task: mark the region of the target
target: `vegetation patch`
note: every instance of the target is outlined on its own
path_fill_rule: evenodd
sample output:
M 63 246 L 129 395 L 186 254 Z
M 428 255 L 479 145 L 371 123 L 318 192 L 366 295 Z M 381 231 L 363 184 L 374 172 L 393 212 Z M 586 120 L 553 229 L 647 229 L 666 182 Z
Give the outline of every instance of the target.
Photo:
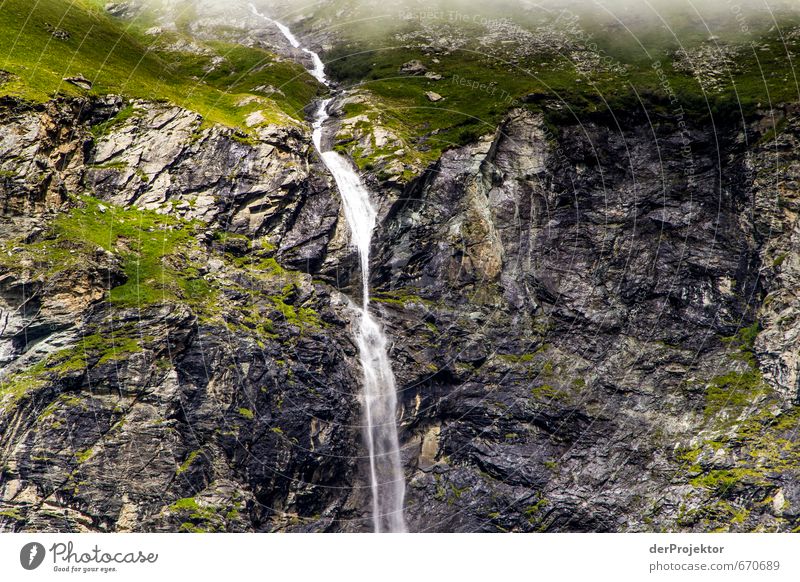
M 126 282 L 109 290 L 109 302 L 125 306 L 140 306 L 155 303 L 182 300 L 192 304 L 205 304 L 213 299 L 213 291 L 206 282 L 201 280 L 196 268 L 186 262 L 184 253 L 194 244 L 193 236 L 198 225 L 148 210 L 115 206 L 84 195 L 72 210 L 57 217 L 52 226 L 52 238 L 42 241 L 32 249 L 39 257 L 39 263 L 47 271 L 71 267 L 99 247 L 122 256 Z
M 180 475 L 187 471 L 194 463 L 201 454 L 201 450 L 195 450 L 190 453 L 187 457 L 185 461 L 180 465 L 176 471 L 176 475 Z
M 46 101 L 56 94 L 75 95 L 121 94 L 133 98 L 168 101 L 199 113 L 210 122 L 223 124 L 249 131 L 245 122 L 248 115 L 257 109 L 263 112 L 267 121 L 286 123 L 303 119 L 303 107 L 324 89 L 297 63 L 279 58 L 264 49 L 189 37 L 187 28 L 154 36 L 144 32 L 151 24 L 146 13 L 137 22 L 121 21 L 107 14 L 102 0 L 49 0 L 45 2 L 29 2 L 25 0 L 5 0 L 0 11 L 0 54 L 4 55 L 4 66 L 8 72 L 0 86 L 2 93 L 38 102 Z M 63 80 L 80 75 L 89 80 L 92 89 L 82 88 Z M 132 112 L 123 110 L 122 116 L 94 129 L 99 136 Z M 172 49 L 186 39 L 204 50 L 192 52 Z M 56 41 L 47 28 L 47 23 L 57 23 L 64 36 Z M 257 98 L 243 106 L 244 100 Z
M 128 105 L 123 108 L 112 118 L 106 121 L 93 126 L 91 129 L 91 133 L 96 139 L 109 133 L 114 129 L 122 125 L 130 119 L 135 116 L 136 112 L 133 105 Z
M 370 300 L 387 305 L 392 305 L 404 307 L 408 304 L 413 303 L 421 305 L 431 305 L 431 301 L 423 298 L 416 294 L 414 289 L 407 289 L 401 288 L 397 289 L 384 291 L 375 291 Z
M 182 522 L 178 528 L 178 532 L 191 533 L 223 532 L 231 530 L 231 522 L 238 519 L 242 508 L 241 502 L 232 500 L 224 505 L 216 505 L 201 501 L 195 497 L 181 498 L 169 506 L 168 510 Z
M 475 141 L 480 136 L 492 134 L 510 109 L 520 108 L 543 114 L 549 127 L 598 119 L 613 122 L 636 115 L 654 122 L 676 123 L 678 119 L 709 123 L 741 122 L 769 104 L 796 102 L 798 92 L 787 65 L 788 55 L 800 49 L 800 37 L 784 33 L 800 22 L 798 15 L 782 10 L 775 23 L 750 10 L 748 35 L 714 17 L 714 43 L 709 38 L 709 30 L 678 8 L 659 10 L 664 22 L 656 26 L 649 18 L 631 18 L 623 28 L 601 11 L 571 7 L 576 22 L 553 20 L 540 11 L 522 11 L 488 5 L 480 8 L 490 21 L 505 21 L 520 34 L 546 34 L 558 40 L 552 45 L 530 50 L 527 41 L 505 36 L 502 43 L 487 46 L 483 41 L 488 28 L 464 22 L 454 26 L 444 9 L 423 19 L 382 19 L 371 13 L 355 19 L 324 57 L 330 75 L 346 86 L 352 86 L 365 100 L 345 107 L 345 117 L 366 116 L 370 124 L 391 130 L 400 140 L 403 154 L 396 157 L 406 164 L 426 165 L 440 158 L 441 151 Z M 391 150 L 373 149 L 365 152 L 346 130 L 340 136 L 339 148 L 352 156 L 361 169 L 369 170 L 381 156 L 391 156 Z M 457 48 L 436 48 L 431 30 L 438 29 L 459 39 Z M 433 76 L 403 74 L 401 67 L 410 60 L 419 61 Z M 443 98 L 434 102 L 426 94 L 435 92 Z M 713 58 L 728 54 L 736 58 Z
M 766 394 L 767 388 L 762 379 L 761 374 L 758 370 L 751 369 L 743 372 L 733 371 L 713 378 L 707 387 L 704 414 L 706 418 L 710 418 L 724 411 L 730 416 L 737 415 L 748 407 L 757 403 L 760 397 Z

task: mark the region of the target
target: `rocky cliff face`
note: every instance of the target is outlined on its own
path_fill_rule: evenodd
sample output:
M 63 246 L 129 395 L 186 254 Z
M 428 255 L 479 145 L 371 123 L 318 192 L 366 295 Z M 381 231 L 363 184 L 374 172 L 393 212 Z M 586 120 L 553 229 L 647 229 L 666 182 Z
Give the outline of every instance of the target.
M 413 531 L 527 531 L 790 530 L 797 527 L 800 493 L 796 485 L 797 372 L 795 335 L 797 119 L 787 110 L 778 137 L 765 141 L 761 126 L 647 123 L 635 112 L 622 126 L 599 116 L 579 124 L 549 122 L 541 115 L 518 108 L 494 132 L 467 146 L 450 149 L 417 179 L 394 181 L 391 175 L 367 175 L 381 213 L 372 255 L 376 306 L 394 342 L 391 353 L 401 393 L 401 440 L 408 484 L 407 518 Z M 167 105 L 109 99 L 54 101 L 38 108 L 6 100 L 0 128 L 0 174 L 3 210 L 0 246 L 0 525 L 8 530 L 109 531 L 367 531 L 369 498 L 360 432 L 359 377 L 346 297 L 355 265 L 335 188 L 314 154 L 306 127 L 261 126 L 256 139 L 204 124 L 197 115 Z
M 418 529 L 589 531 L 707 529 L 791 529 L 796 495 L 793 484 L 793 402 L 796 397 L 791 359 L 766 338 L 782 335 L 763 319 L 766 292 L 782 296 L 787 266 L 765 254 L 765 240 L 790 255 L 788 236 L 787 200 L 776 202 L 767 145 L 745 143 L 758 135 L 696 124 L 684 136 L 670 123 L 643 124 L 633 116 L 621 131 L 606 119 L 552 128 L 538 115 L 515 111 L 496 133 L 473 146 L 447 152 L 418 189 L 390 206 L 380 256 L 381 284 L 391 299 L 385 310 L 399 344 L 395 358 L 404 389 L 406 435 L 419 453 L 411 480 L 411 519 Z M 764 366 L 765 381 L 758 363 L 777 358 L 782 382 Z M 785 451 L 765 446 L 772 437 L 782 441 Z M 765 222 L 781 224 L 767 235 Z
M 309 276 L 344 247 L 338 225 L 338 200 L 313 157 L 307 133 L 295 127 L 269 127 L 254 140 L 217 128 L 202 129 L 198 116 L 169 106 L 108 100 L 52 102 L 41 109 L 6 103 L 1 147 L 4 204 L 2 278 L 2 520 L 5 528 L 61 530 L 255 530 L 360 528 L 365 496 L 355 453 L 359 448 L 356 368 L 345 299 L 331 287 Z

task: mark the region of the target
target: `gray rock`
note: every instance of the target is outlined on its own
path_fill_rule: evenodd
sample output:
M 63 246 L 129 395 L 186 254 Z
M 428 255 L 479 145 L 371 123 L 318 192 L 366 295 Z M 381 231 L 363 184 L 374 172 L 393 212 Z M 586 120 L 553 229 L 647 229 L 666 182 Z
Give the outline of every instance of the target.
M 63 78 L 63 80 L 76 86 L 80 88 L 88 91 L 92 88 L 93 84 L 90 80 L 86 79 L 83 75 L 79 74 L 79 75 L 68 77 Z
M 796 152 L 800 150 L 800 125 L 792 113 L 772 143 L 758 142 L 765 127 L 756 120 L 743 140 L 740 128 L 688 121 L 685 135 L 667 120 L 629 120 L 624 131 L 601 115 L 577 124 L 547 124 L 542 115 L 515 109 L 496 128 L 467 145 L 449 149 L 418 179 L 403 186 L 370 174 L 379 221 L 372 250 L 374 309 L 387 328 L 397 380 L 410 527 L 420 531 L 624 531 L 793 530 L 800 515 L 794 440 L 797 388 L 797 247 Z M 18 531 L 367 531 L 369 492 L 359 421 L 359 371 L 345 292 L 359 283 L 336 189 L 311 147 L 308 129 L 261 124 L 254 139 L 217 127 L 202 129 L 198 115 L 164 104 L 135 102 L 133 115 L 98 136 L 88 130 L 114 117 L 127 103 L 111 98 L 59 99 L 40 106 L 5 101 L 0 119 L 0 193 L 5 214 L 0 229 L 0 528 Z M 148 208 L 194 222 L 191 244 L 162 260 L 214 295 L 199 302 L 187 293 L 168 301 L 130 307 L 109 301 L 109 293 L 130 279 L 131 240 L 107 250 L 77 245 L 82 260 L 66 269 L 36 254 L 55 242 L 53 223 L 77 207 L 72 193 L 87 191 L 102 199 L 104 220 L 118 209 Z M 372 172 L 405 171 L 390 135 L 384 138 L 391 155 Z M 781 205 L 775 204 L 775 151 L 787 158 L 780 168 Z M 692 173 L 682 153 L 685 139 L 692 141 Z
M 426 74 L 427 68 L 420 60 L 415 59 L 402 64 L 399 70 L 402 74 L 403 73 L 414 76 Z

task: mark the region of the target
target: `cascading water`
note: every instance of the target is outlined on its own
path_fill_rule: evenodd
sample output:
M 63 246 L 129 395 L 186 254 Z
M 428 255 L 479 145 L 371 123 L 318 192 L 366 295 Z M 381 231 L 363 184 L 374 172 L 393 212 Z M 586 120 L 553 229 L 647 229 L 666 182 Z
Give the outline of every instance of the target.
M 323 151 L 322 144 L 323 123 L 328 119 L 327 107 L 331 99 L 321 101 L 313 122 L 313 141 L 325 165 L 333 176 L 342 198 L 345 216 L 350 230 L 352 242 L 359 254 L 362 284 L 362 307 L 357 308 L 359 323 L 356 339 L 364 375 L 363 395 L 364 399 L 365 435 L 369 456 L 374 532 L 406 532 L 403 514 L 405 484 L 400 457 L 396 421 L 396 385 L 387 351 L 387 341 L 380 324 L 369 312 L 369 256 L 371 240 L 376 221 L 376 212 L 371 203 L 369 193 L 350 161 L 333 150 Z M 317 53 L 301 46 L 296 38 L 286 26 L 259 13 L 254 6 L 249 5 L 253 13 L 276 26 L 293 46 L 308 54 L 314 66 L 308 72 L 322 83 L 329 86 L 321 59 Z

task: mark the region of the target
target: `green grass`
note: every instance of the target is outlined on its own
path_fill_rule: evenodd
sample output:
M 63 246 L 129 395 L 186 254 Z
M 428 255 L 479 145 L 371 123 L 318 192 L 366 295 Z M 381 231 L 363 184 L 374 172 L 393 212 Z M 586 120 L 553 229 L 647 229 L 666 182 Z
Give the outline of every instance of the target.
M 109 133 L 115 128 L 123 124 L 135 115 L 135 108 L 131 105 L 129 105 L 120 110 L 118 114 L 107 121 L 96 125 L 91 128 L 92 135 L 96 138 L 100 137 Z
M 186 258 L 186 253 L 197 245 L 194 235 L 198 225 L 148 210 L 119 207 L 88 196 L 79 197 L 71 210 L 58 215 L 52 223 L 48 233 L 41 240 L 28 244 L 18 241 L 8 241 L 0 246 L 0 266 L 10 270 L 18 269 L 21 260 L 28 262 L 43 282 L 56 280 L 61 276 L 86 266 L 98 248 L 111 252 L 120 257 L 126 281 L 110 290 L 107 300 L 121 306 L 141 306 L 160 302 L 183 301 L 191 305 L 201 306 L 213 303 L 215 291 L 200 275 L 197 267 Z M 22 252 L 10 252 L 12 246 Z
M 543 112 L 551 124 L 583 122 L 593 118 L 611 119 L 612 115 L 625 119 L 644 108 L 654 121 L 660 118 L 723 122 L 737 122 L 771 103 L 796 102 L 800 97 L 786 53 L 800 50 L 800 39 L 783 39 L 763 17 L 752 15 L 750 35 L 741 34 L 736 23 L 724 18 L 710 21 L 713 32 L 722 35 L 721 45 L 737 45 L 735 70 L 723 71 L 720 87 L 705 91 L 690 72 L 675 69 L 672 62 L 679 47 L 694 49 L 708 43 L 709 32 L 699 17 L 685 15 L 686 11 L 664 6 L 669 29 L 656 19 L 631 19 L 629 32 L 591 7 L 580 16 L 585 40 L 596 44 L 597 52 L 614 64 L 614 70 L 579 70 L 569 55 L 546 51 L 508 63 L 508 51 L 502 47 L 482 48 L 474 37 L 462 49 L 431 54 L 427 46 L 396 46 L 392 33 L 413 31 L 419 26 L 415 20 L 394 22 L 378 13 L 346 30 L 336 30 L 346 37 L 324 55 L 331 76 L 344 84 L 356 86 L 367 98 L 367 103 L 350 104 L 344 109 L 347 116 L 366 114 L 372 122 L 387 127 L 400 138 L 405 154 L 400 161 L 426 166 L 438 158 L 443 150 L 473 141 L 480 135 L 491 134 L 510 107 L 521 107 Z M 370 170 L 397 146 L 365 153 L 351 141 L 338 147 L 352 156 L 361 169 Z M 510 16 L 515 23 L 532 30 L 548 18 L 520 13 L 506 13 L 498 7 L 470 7 L 468 12 L 488 12 L 499 18 Z M 399 74 L 400 65 L 415 58 L 445 78 L 438 81 Z M 777 15 L 784 31 L 800 23 L 800 13 L 782 13 Z M 431 89 L 445 98 L 433 104 L 424 95 Z M 451 26 L 446 11 L 440 21 L 426 21 L 429 25 Z M 474 26 L 468 21 L 458 26 L 469 37 Z M 448 6 L 459 2 L 438 1 L 430 6 Z M 352 136 L 343 131 L 338 137 L 343 141 Z
M 0 517 L 5 518 L 12 519 L 18 521 L 20 521 L 24 519 L 19 509 L 15 508 L 4 510 L 0 511 Z
M 48 100 L 56 94 L 80 95 L 86 92 L 61 79 L 81 74 L 95 84 L 89 93 L 99 95 L 112 93 L 150 100 L 166 100 L 201 114 L 210 122 L 243 127 L 245 116 L 255 110 L 262 110 L 269 121 L 286 120 L 286 115 L 302 120 L 302 109 L 320 90 L 320 86 L 299 64 L 277 59 L 268 51 L 220 42 L 205 43 L 213 54 L 201 55 L 163 50 L 162 44 L 172 38 L 144 36 L 141 25 L 116 20 L 105 13 L 100 2 L 92 0 L 50 0 L 35 2 L 24 0 L 3 0 L 0 10 L 0 68 L 13 74 L 12 79 L 0 87 L 3 93 L 38 102 Z M 271 85 L 281 90 L 284 95 L 261 96 L 262 102 L 239 106 L 243 97 L 259 95 L 255 88 L 260 85 Z M 48 24 L 69 32 L 68 40 L 55 39 L 47 29 Z M 225 58 L 218 69 L 205 73 L 215 55 Z
M 739 329 L 733 336 L 721 338 L 723 343 L 727 345 L 731 351 L 729 357 L 734 361 L 744 362 L 748 368 L 742 371 L 730 371 L 712 378 L 707 387 L 704 414 L 707 419 L 712 417 L 723 411 L 730 418 L 734 418 L 748 407 L 754 405 L 762 397 L 770 395 L 768 387 L 763 380 L 754 352 L 754 344 L 760 329 L 759 323 L 755 322 L 750 325 Z
M 747 514 L 744 510 L 735 508 L 731 503 L 741 504 L 743 493 L 750 499 L 745 500 L 748 506 L 754 502 L 766 505 L 771 504 L 778 483 L 775 479 L 776 475 L 796 475 L 800 468 L 800 446 L 796 437 L 799 426 L 800 408 L 794 407 L 778 412 L 779 403 L 773 400 L 761 405 L 758 411 L 729 430 L 718 431 L 694 448 L 677 450 L 676 459 L 680 465 L 679 472 L 697 491 L 693 495 L 701 495 L 700 502 L 702 507 L 724 509 L 721 513 L 714 511 L 708 514 L 687 514 L 679 519 L 679 525 L 690 526 L 700 521 L 706 524 L 714 523 L 724 532 L 746 520 Z M 707 460 L 722 449 L 735 460 L 733 466 L 723 469 L 710 467 Z M 705 460 L 701 465 L 701 454 Z
M 788 474 L 793 475 L 800 470 L 800 445 L 797 441 L 797 432 L 800 427 L 800 407 L 794 406 L 788 407 L 781 397 L 772 391 L 763 379 L 753 349 L 760 328 L 757 322 L 740 329 L 732 336 L 721 339 L 730 348 L 729 359 L 740 367 L 745 364 L 745 369 L 728 371 L 711 379 L 707 386 L 704 414 L 706 427 L 700 434 L 701 441 L 689 448 L 676 448 L 675 459 L 679 465 L 678 474 L 699 491 L 704 507 L 717 507 L 721 512 L 713 511 L 708 514 L 686 515 L 679 521 L 679 525 L 692 525 L 698 522 L 717 524 L 722 531 L 745 522 L 747 513 L 731 504 L 741 502 L 742 491 L 756 491 L 763 499 L 755 498 L 762 503 L 770 504 L 776 486 L 775 475 Z M 732 464 L 723 469 L 714 467 L 708 461 L 721 453 L 733 460 Z
M 222 505 L 215 505 L 199 501 L 193 497 L 179 499 L 167 508 L 181 520 L 185 520 L 180 525 L 177 531 L 188 533 L 220 532 L 228 530 L 229 522 L 238 519 L 243 505 L 240 501 L 231 500 Z
M 349 104 L 345 109 L 346 116 L 366 114 L 372 122 L 386 127 L 399 137 L 401 144 L 377 150 L 368 155 L 344 145 L 361 169 L 370 169 L 375 166 L 375 158 L 382 155 L 391 155 L 394 150 L 403 149 L 407 152 L 404 161 L 426 165 L 436 160 L 445 149 L 474 141 L 477 136 L 493 132 L 497 124 L 510 106 L 504 95 L 523 96 L 532 91 L 531 80 L 508 69 L 508 65 L 476 53 L 462 52 L 439 56 L 440 64 L 434 65 L 421 51 L 388 49 L 373 51 L 362 48 L 350 56 L 329 64 L 330 73 L 344 82 L 360 83 L 360 89 L 368 98 L 368 104 Z M 427 62 L 432 69 L 444 75 L 444 79 L 435 81 L 421 77 L 402 76 L 397 72 L 401 64 L 415 58 Z M 428 90 L 438 93 L 445 99 L 436 103 L 429 101 L 425 95 Z M 486 89 L 474 90 L 461 83 L 478 86 L 484 85 Z M 349 76 L 364 73 L 363 80 Z M 500 80 L 500 85 L 489 85 Z
M 283 322 L 304 332 L 326 326 L 312 305 L 296 303 L 297 285 L 301 284 L 301 273 L 286 270 L 271 256 L 275 249 L 263 245 L 253 250 L 249 242 L 244 246 L 241 235 L 217 234 L 212 250 L 239 279 L 248 299 L 242 304 L 223 305 L 218 300 L 224 290 L 215 278 L 202 275 L 201 257 L 207 256 L 209 250 L 200 246 L 195 237 L 200 224 L 136 208 L 123 208 L 85 195 L 72 201 L 73 207 L 55 217 L 48 230 L 39 239 L 29 243 L 19 239 L 0 243 L 0 271 L 17 271 L 24 268 L 43 285 L 70 276 L 95 262 L 98 248 L 111 253 L 119 260 L 125 279 L 107 292 L 106 301 L 117 307 L 141 307 L 161 303 L 182 303 L 192 308 L 202 321 L 224 325 L 232 330 L 252 333 L 263 339 L 277 339 L 276 323 Z M 111 333 L 91 330 L 80 342 L 81 351 L 71 355 L 69 360 L 58 362 L 59 370 L 65 372 L 121 360 L 140 350 L 148 338 L 141 338 L 132 330 L 120 330 Z M 28 384 L 38 382 L 37 377 L 21 376 L 2 389 L 10 395 L 5 400 L 15 401 L 29 390 Z M 226 250 L 228 243 L 240 251 L 247 248 L 246 255 L 238 257 Z
M 376 302 L 388 305 L 393 305 L 403 307 L 407 304 L 412 303 L 423 305 L 430 304 L 430 301 L 422 298 L 410 289 L 400 288 L 392 290 L 376 291 L 371 299 Z
M 151 211 L 120 207 L 104 203 L 90 197 L 83 197 L 81 205 L 56 218 L 53 227 L 55 241 L 44 241 L 43 248 L 82 246 L 87 250 L 95 246 L 122 255 L 127 282 L 110 290 L 109 297 L 110 302 L 125 305 L 138 305 L 183 299 L 193 303 L 211 299 L 211 290 L 198 276 L 196 270 L 189 266 L 179 269 L 169 266 L 165 260 L 169 256 L 174 255 L 192 244 L 195 225 Z

